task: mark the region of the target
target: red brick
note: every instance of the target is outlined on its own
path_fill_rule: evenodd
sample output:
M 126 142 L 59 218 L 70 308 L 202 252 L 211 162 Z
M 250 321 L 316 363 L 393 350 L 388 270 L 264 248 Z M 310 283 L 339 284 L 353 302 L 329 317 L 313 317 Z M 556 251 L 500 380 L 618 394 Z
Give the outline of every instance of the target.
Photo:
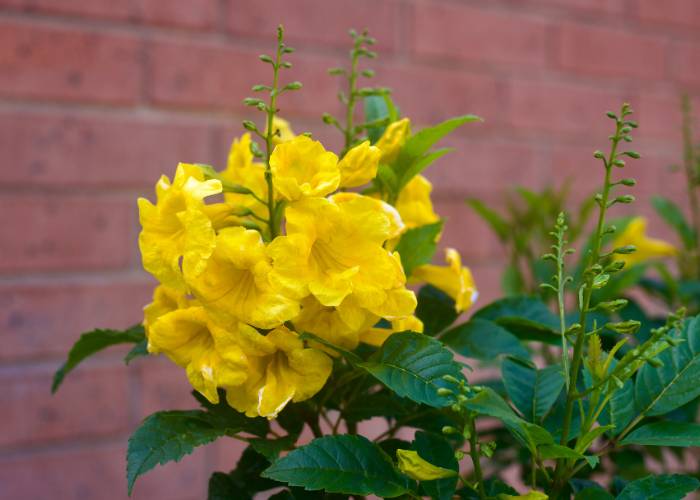
M 83 31 L 32 26 L 25 24 L 1 23 L 0 28 L 0 96 L 44 100 L 97 101 L 115 103 L 133 103 L 139 99 L 141 81 L 140 40 L 128 36 L 105 34 L 94 31 Z
M 679 81 L 684 84 L 696 86 L 700 86 L 700 45 L 691 43 L 683 43 L 679 42 L 674 44 L 672 48 L 673 58 L 672 75 Z
M 555 6 L 567 11 L 576 11 L 589 12 L 595 14 L 620 14 L 624 12 L 626 7 L 626 0 L 521 0 L 517 5 L 525 5 L 527 8 L 534 5 Z
M 139 19 L 144 22 L 153 24 L 206 30 L 216 28 L 219 14 L 219 0 L 139 0 Z
M 640 19 L 646 21 L 690 26 L 691 27 L 700 27 L 700 4 L 695 0 L 666 0 L 662 2 L 655 0 L 637 0 L 637 11 Z
M 29 113 L 12 112 L 0 114 L 0 147 L 13 161 L 13 168 L 7 170 L 0 180 L 1 185 L 30 185 L 55 187 L 80 186 L 89 187 L 108 186 L 148 188 L 149 192 L 162 173 L 172 177 L 178 161 L 198 163 L 211 163 L 211 130 L 207 123 L 179 123 L 175 120 L 127 119 L 69 113 Z
M 53 450 L 36 453 L 29 453 L 14 457 L 0 458 L 0 498 L 21 498 L 29 500 L 50 498 L 75 499 L 123 500 L 126 496 L 125 457 L 126 453 L 126 435 L 122 442 L 93 445 L 87 447 Z M 187 456 L 180 462 L 158 466 L 137 480 L 132 498 L 136 500 L 195 500 L 205 497 L 208 477 L 205 464 L 206 448 L 198 448 L 191 456 Z M 37 471 L 41 471 L 41 480 L 37 480 Z
M 187 379 L 185 370 L 173 363 L 164 356 L 153 356 L 139 367 L 139 378 L 141 418 L 158 411 L 169 409 L 189 409 L 198 408 L 199 404 L 191 394 L 192 388 Z
M 229 7 L 228 27 L 234 34 L 260 38 L 269 41 L 272 46 L 278 24 L 283 23 L 285 30 L 285 38 L 290 44 L 299 43 L 307 43 L 316 47 L 323 46 L 331 46 L 349 48 L 352 42 L 348 34 L 349 29 L 360 31 L 367 28 L 371 36 L 377 38 L 379 50 L 385 51 L 395 48 L 398 29 L 399 2 L 394 0 L 356 0 L 349 2 L 338 0 L 298 0 L 294 2 L 283 0 L 270 0 L 263 2 L 252 0 L 231 0 Z
M 633 33 L 629 31 L 574 23 L 561 23 L 557 29 L 558 35 L 555 45 L 557 65 L 561 68 L 578 74 L 630 78 L 663 79 L 666 74 L 667 52 L 667 43 L 664 38 Z
M 14 273 L 18 272 L 69 269 L 88 269 L 125 267 L 129 262 L 135 236 L 131 230 L 136 212 L 135 200 L 130 200 L 84 196 L 64 197 L 52 195 L 3 195 L 0 199 L 0 224 L 6 236 L 0 241 L 0 252 L 3 256 L 0 266 L 0 272 Z
M 605 115 L 605 111 L 618 110 L 625 100 L 631 100 L 629 95 L 625 95 L 622 91 L 598 89 L 583 85 L 576 85 L 560 83 L 513 81 L 509 86 L 509 95 L 507 100 L 510 112 L 509 123 L 527 133 L 542 131 L 564 134 L 589 134 L 594 133 L 596 137 L 611 130 L 611 121 Z
M 479 295 L 473 307 L 467 314 L 472 313 L 503 296 L 501 285 L 502 274 L 505 268 L 505 258 L 500 259 L 489 263 L 467 264 L 472 272 Z
M 544 66 L 546 58 L 546 38 L 547 24 L 535 17 L 458 5 L 431 3 L 415 4 L 413 19 L 414 53 L 427 58 L 444 58 L 483 62 L 489 64 L 525 64 L 529 66 Z
M 457 115 L 470 113 L 479 115 L 487 121 L 482 124 L 466 125 L 463 131 L 468 134 L 475 133 L 475 129 L 482 130 L 497 122 L 503 111 L 503 101 L 498 81 L 490 76 L 447 70 L 414 66 L 395 67 L 380 68 L 377 74 L 377 80 L 381 85 L 391 87 L 393 91 L 393 97 L 403 114 L 410 117 L 414 123 L 425 124 L 433 124 Z
M 53 372 L 59 367 L 58 363 L 45 366 L 6 368 L 0 370 L 0 376 L 4 389 L 0 395 L 0 401 L 4 409 L 3 432 L 0 436 L 0 447 L 15 447 L 32 443 L 110 435 L 127 430 L 129 425 L 129 404 L 126 368 L 121 363 L 103 366 L 92 364 L 79 368 L 68 376 L 56 395 L 51 396 L 50 389 Z
M 241 110 L 243 97 L 252 95 L 251 86 L 260 83 L 269 84 L 272 78 L 270 66 L 259 61 L 258 52 L 229 47 L 218 44 L 188 44 L 165 42 L 157 42 L 151 47 L 150 56 L 153 66 L 153 77 L 150 87 L 150 97 L 156 104 L 177 107 Z M 327 68 L 338 64 L 332 59 L 308 56 L 302 57 L 291 55 L 294 68 L 283 72 L 283 82 L 301 80 L 305 86 L 302 90 L 285 93 L 277 102 L 283 116 L 298 113 L 318 117 L 323 111 L 334 112 L 338 107 L 336 96 L 337 79 L 327 75 Z M 250 108 L 245 108 L 249 117 L 261 117 L 260 113 Z
M 70 282 L 27 284 L 7 284 L 0 287 L 0 334 L 4 348 L 0 352 L 0 361 L 21 360 L 51 356 L 64 357 L 81 333 L 97 327 L 114 328 L 124 328 L 142 321 L 142 306 L 150 301 L 153 284 L 144 280 L 101 280 L 97 282 Z
M 6 7 L 8 6 L 30 12 L 39 12 L 43 13 L 94 18 L 100 18 L 120 20 L 128 20 L 133 14 L 132 2 L 124 1 L 100 0 L 93 0 L 89 2 L 85 2 L 81 0 L 0 0 L 0 6 Z

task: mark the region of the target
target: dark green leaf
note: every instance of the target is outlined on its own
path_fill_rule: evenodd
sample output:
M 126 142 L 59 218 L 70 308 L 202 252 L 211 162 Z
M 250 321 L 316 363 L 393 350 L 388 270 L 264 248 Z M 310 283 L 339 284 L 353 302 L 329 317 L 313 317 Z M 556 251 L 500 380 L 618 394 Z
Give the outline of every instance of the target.
M 411 179 L 420 173 L 437 160 L 453 150 L 450 148 L 442 148 L 426 154 L 414 162 L 407 168 L 403 171 L 399 184 L 399 190 L 405 186 Z
M 245 491 L 241 491 L 237 484 L 232 479 L 229 474 L 218 472 L 214 472 L 210 477 L 208 484 L 208 500 L 230 500 L 234 499 L 247 500 L 252 500 L 252 496 Z
M 342 493 L 358 495 L 374 494 L 381 497 L 392 498 L 407 493 L 409 486 L 408 480 L 397 472 L 392 462 L 379 447 L 362 436 L 352 435 L 338 435 L 318 438 L 307 445 L 296 449 L 274 463 L 263 472 L 263 476 L 278 481 L 310 490 L 324 490 L 331 493 Z
M 691 249 L 695 248 L 696 236 L 695 232 L 686 220 L 681 210 L 672 200 L 659 196 L 653 196 L 651 202 L 654 208 L 661 218 L 677 232 L 686 249 Z
M 490 320 L 475 317 L 469 321 L 453 328 L 444 333 L 439 339 L 464 357 L 486 360 L 492 360 L 501 355 L 513 355 L 528 358 L 529 353 L 516 337 L 507 330 Z
M 514 296 L 500 299 L 484 307 L 475 313 L 472 317 L 490 320 L 495 322 L 520 339 L 541 341 L 557 345 L 561 345 L 561 337 L 559 331 L 559 319 L 550 310 L 544 302 L 537 298 L 525 296 Z
M 438 395 L 437 389 L 452 386 L 442 378 L 447 374 L 459 380 L 463 378 L 460 365 L 453 360 L 453 355 L 440 341 L 421 334 L 410 332 L 392 334 L 384 343 L 380 349 L 365 362 L 359 365 L 400 396 L 434 407 L 443 407 L 451 404 L 451 398 Z
M 681 447 L 696 446 L 700 446 L 700 424 L 687 422 L 654 422 L 636 429 L 619 443 L 623 445 L 635 444 L 649 446 L 676 446 Z
M 689 493 L 695 491 L 700 485 L 700 481 L 693 477 L 684 475 L 675 474 L 671 475 L 648 476 L 628 483 L 618 496 L 616 500 L 681 500 Z
M 434 465 L 455 471 L 459 470 L 458 463 L 454 455 L 454 451 L 448 441 L 443 437 L 437 434 L 422 432 L 416 432 L 414 441 L 412 447 L 423 459 Z M 452 477 L 429 481 L 425 481 L 421 482 L 421 486 L 427 495 L 436 500 L 451 500 L 456 488 L 458 478 L 456 475 Z
M 507 393 L 515 406 L 528 421 L 537 422 L 547 414 L 559 396 L 565 382 L 560 365 L 552 365 L 540 370 L 534 364 L 514 358 L 506 358 L 502 365 L 502 372 Z
M 115 345 L 129 343 L 138 343 L 145 339 L 144 329 L 142 325 L 136 325 L 126 330 L 98 329 L 82 334 L 78 341 L 74 344 L 69 353 L 66 361 L 57 371 L 54 376 L 51 390 L 54 394 L 67 374 L 86 358 L 108 347 Z
M 614 500 L 614 498 L 611 494 L 604 490 L 600 488 L 593 488 L 589 487 L 584 489 L 577 493 L 574 500 Z
M 443 220 L 438 222 L 421 226 L 407 230 L 401 237 L 396 249 L 400 256 L 401 260 L 406 276 L 410 276 L 413 270 L 419 266 L 430 262 L 436 250 L 438 237 L 442 230 L 443 224 Z
M 671 334 L 683 343 L 667 349 L 656 357 L 664 365 L 656 368 L 649 364 L 645 364 L 638 372 L 635 383 L 635 402 L 637 413 L 653 416 L 667 413 L 700 396 L 700 384 L 696 381 L 700 380 L 700 318 L 696 317 L 684 320 L 681 332 L 675 331 Z
M 434 336 L 442 331 L 454 322 L 458 315 L 455 306 L 455 301 L 448 295 L 444 292 L 430 285 L 425 285 L 419 291 L 417 295 L 418 302 L 415 314 L 423 322 L 424 328 L 423 334 Z
M 218 389 L 219 403 L 215 404 L 207 400 L 203 395 L 196 391 L 192 391 L 192 395 L 211 416 L 221 422 L 223 426 L 230 425 L 246 429 L 245 431 L 256 436 L 261 437 L 266 436 L 269 431 L 269 421 L 261 417 L 248 417 L 229 406 L 226 400 L 226 392 L 222 389 Z
M 584 459 L 584 456 L 580 453 L 568 447 L 556 444 L 546 444 L 538 447 L 538 454 L 543 459 L 557 459 L 561 458 L 574 459 Z
M 292 448 L 296 442 L 297 436 L 293 435 L 290 435 L 275 439 L 256 438 L 247 440 L 254 450 L 262 455 L 271 462 L 274 462 L 279 456 L 281 452 Z
M 343 356 L 347 360 L 354 365 L 359 363 L 363 360 L 354 353 L 336 345 L 331 342 L 311 333 L 307 332 L 303 332 L 300 336 L 300 340 L 311 340 L 319 343 L 337 352 Z
M 132 360 L 138 357 L 148 356 L 148 348 L 147 350 L 148 342 L 146 338 L 135 345 L 127 354 L 124 359 L 125 364 L 129 364 Z
M 488 207 L 481 201 L 474 198 L 466 199 L 466 203 L 488 224 L 501 241 L 506 241 L 511 235 L 511 229 L 505 219 L 504 219 L 496 212 Z

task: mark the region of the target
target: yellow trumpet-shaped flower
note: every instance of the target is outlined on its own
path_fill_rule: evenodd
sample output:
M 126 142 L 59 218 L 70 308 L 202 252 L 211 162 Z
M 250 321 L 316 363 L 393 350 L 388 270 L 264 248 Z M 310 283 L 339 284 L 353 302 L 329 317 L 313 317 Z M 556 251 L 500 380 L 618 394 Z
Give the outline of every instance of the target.
M 221 174 L 221 178 L 233 184 L 244 186 L 249 189 L 259 198 L 263 200 L 267 199 L 267 194 L 268 187 L 265 178 L 265 168 L 264 164 L 253 162 L 254 158 L 251 149 L 251 139 L 250 134 L 246 133 L 239 139 L 234 139 L 228 157 L 227 167 Z M 267 217 L 267 207 L 249 194 L 243 194 L 226 192 L 225 199 L 231 206 L 247 208 L 260 217 Z
M 476 286 L 470 270 L 466 267 L 462 267 L 459 253 L 455 249 L 449 248 L 446 251 L 446 258 L 447 266 L 427 265 L 420 266 L 413 270 L 411 281 L 422 282 L 428 283 L 438 288 L 446 293 L 455 300 L 455 309 L 461 313 L 470 307 L 474 302 L 478 296 Z
M 152 302 L 143 307 L 144 315 L 144 319 L 143 323 L 145 330 L 146 336 L 148 336 L 150 327 L 153 324 L 162 316 L 178 309 L 189 307 L 193 305 L 197 305 L 195 300 L 189 299 L 182 293 L 176 290 L 167 287 L 163 285 L 159 285 L 154 289 Z
M 625 261 L 626 267 L 656 259 L 673 256 L 677 253 L 677 249 L 672 244 L 660 239 L 651 238 L 646 235 L 647 220 L 643 217 L 635 217 L 629 223 L 624 230 L 613 242 L 613 247 L 621 247 L 631 245 L 636 246 L 636 251 L 628 254 L 617 254 L 614 259 Z
M 276 238 L 267 249 L 274 262 L 271 278 L 286 294 L 300 299 L 312 294 L 325 306 L 338 306 L 351 294 L 356 305 L 381 317 L 390 318 L 406 316 L 412 314 L 416 304 L 415 294 L 405 288 L 405 277 L 398 255 L 390 253 L 382 246 L 396 226 L 382 204 L 371 198 L 355 195 L 352 199 L 343 197 L 338 201 L 319 198 L 310 198 L 294 204 L 287 209 L 287 235 Z
M 384 132 L 381 138 L 377 141 L 376 145 L 381 151 L 381 164 L 390 164 L 394 162 L 410 134 L 410 121 L 407 117 L 390 124 Z
M 439 217 L 434 211 L 430 195 L 432 189 L 432 185 L 426 178 L 421 175 L 415 175 L 406 185 L 399 194 L 395 206 L 407 228 L 412 228 L 433 223 L 438 221 Z
M 291 127 L 289 122 L 277 116 L 274 116 L 272 125 L 273 133 L 272 143 L 276 145 L 286 142 L 295 138 L 296 136 Z
M 288 298 L 273 289 L 268 278 L 271 270 L 270 260 L 265 251 L 265 246 L 259 232 L 241 227 L 223 228 L 216 237 L 216 249 L 207 263 L 206 271 L 189 282 L 194 294 L 212 317 L 221 324 L 228 325 L 243 322 L 259 328 L 272 328 L 281 324 L 297 315 L 299 311 L 298 302 Z
M 420 481 L 427 481 L 457 476 L 457 471 L 434 465 L 422 458 L 416 451 L 412 450 L 398 449 L 396 452 L 399 470 L 413 479 Z
M 233 407 L 251 417 L 261 416 L 273 419 L 291 401 L 296 402 L 303 401 L 315 395 L 323 386 L 330 375 L 332 368 L 332 361 L 327 355 L 317 349 L 306 348 L 296 334 L 284 327 L 280 327 L 263 336 L 259 335 L 269 347 L 269 354 L 257 357 L 250 357 L 249 376 L 243 385 L 227 391 L 227 401 Z
M 172 185 L 166 176 L 162 176 L 156 185 L 157 201 L 155 205 L 144 198 L 139 198 L 138 203 L 142 230 L 139 237 L 139 245 L 142 255 L 143 267 L 157 278 L 162 284 L 181 291 L 186 290 L 183 273 L 195 276 L 202 272 L 215 246 L 215 232 L 203 201 L 207 197 L 222 192 L 221 182 L 217 180 L 205 180 L 202 172 L 197 166 L 182 163 L 178 166 Z
M 236 344 L 236 337 L 247 333 L 248 336 L 259 335 L 253 328 L 246 325 L 238 325 L 230 330 L 222 328 L 211 321 L 203 307 L 195 306 L 169 312 L 161 316 L 149 326 L 148 349 L 151 354 L 163 353 L 175 363 L 186 369 L 187 376 L 193 388 L 205 396 L 210 402 L 217 403 L 219 399 L 217 389 L 241 385 L 248 378 L 248 361 L 244 351 Z
M 338 166 L 338 158 L 334 153 L 326 151 L 321 143 L 313 140 L 306 136 L 299 136 L 276 146 L 270 158 L 270 164 L 275 188 L 282 198 L 291 201 L 299 200 L 304 197 L 315 197 L 324 196 L 336 190 L 340 181 L 340 172 Z
M 381 154 L 381 150 L 375 146 L 371 146 L 368 140 L 349 150 L 338 165 L 341 177 L 340 184 L 341 187 L 358 187 L 371 181 L 376 175 Z
M 390 336 L 397 332 L 410 331 L 422 333 L 424 328 L 422 321 L 414 315 L 401 318 L 397 318 L 390 321 L 390 328 L 374 327 L 363 331 L 359 336 L 359 340 L 365 343 L 378 347 L 382 345 Z

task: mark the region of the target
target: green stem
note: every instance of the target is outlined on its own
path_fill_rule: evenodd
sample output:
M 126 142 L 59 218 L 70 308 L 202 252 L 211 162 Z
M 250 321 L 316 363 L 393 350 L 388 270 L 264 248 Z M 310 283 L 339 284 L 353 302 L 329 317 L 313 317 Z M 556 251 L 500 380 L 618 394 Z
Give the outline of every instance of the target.
M 686 184 L 691 213 L 691 220 L 692 226 L 695 232 L 695 248 L 689 249 L 696 254 L 694 256 L 695 263 L 693 271 L 693 275 L 696 279 L 700 273 L 700 252 L 698 248 L 698 235 L 700 235 L 700 207 L 697 196 L 696 189 L 698 179 L 695 170 L 695 158 L 692 135 L 692 116 L 689 96 L 684 95 L 682 100 L 683 120 L 684 165 L 684 169 L 686 177 Z
M 481 467 L 478 446 L 478 437 L 475 424 L 475 418 L 471 418 L 468 424 L 470 429 L 470 435 L 469 439 L 470 447 L 469 453 L 473 464 L 475 477 L 476 477 L 477 485 L 479 496 L 482 500 L 487 499 L 483 482 L 483 473 Z
M 357 94 L 357 70 L 359 62 L 359 54 L 358 50 L 362 42 L 363 37 L 357 37 L 354 42 L 354 47 L 353 47 L 350 72 L 348 76 L 348 99 L 346 113 L 346 122 L 344 132 L 345 143 L 343 151 L 341 153 L 341 159 L 348 152 L 355 140 L 354 129 L 354 111 Z
M 267 190 L 268 224 L 270 236 L 270 240 L 274 239 L 278 234 L 275 218 L 275 210 L 274 189 L 270 162 L 270 158 L 273 150 L 273 146 L 272 142 L 275 132 L 273 128 L 273 121 L 277 111 L 276 106 L 276 102 L 279 91 L 279 71 L 281 66 L 283 30 L 280 26 L 278 29 L 278 40 L 275 60 L 273 66 L 273 83 L 270 92 L 270 98 L 267 109 L 267 126 L 265 138 L 266 148 L 266 163 L 265 178 L 267 185 Z

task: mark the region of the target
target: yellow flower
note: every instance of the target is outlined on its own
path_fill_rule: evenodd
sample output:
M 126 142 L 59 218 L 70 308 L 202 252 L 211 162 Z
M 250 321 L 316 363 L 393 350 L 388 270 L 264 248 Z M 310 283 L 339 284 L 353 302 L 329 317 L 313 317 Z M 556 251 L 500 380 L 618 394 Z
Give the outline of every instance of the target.
M 405 331 L 411 331 L 419 333 L 423 332 L 424 326 L 421 320 L 415 316 L 411 315 L 404 318 L 399 318 L 391 320 L 390 324 L 390 328 L 374 327 L 362 332 L 359 337 L 360 341 L 378 347 L 382 345 L 392 334 Z
M 234 408 L 250 417 L 261 416 L 273 419 L 291 401 L 296 402 L 303 401 L 315 395 L 323 386 L 330 375 L 332 367 L 332 361 L 327 355 L 317 349 L 306 348 L 296 334 L 283 327 L 279 327 L 265 336 L 259 335 L 269 347 L 267 355 L 250 358 L 248 377 L 243 385 L 227 391 L 227 401 Z
M 369 182 L 376 176 L 378 165 L 381 154 L 381 150 L 375 146 L 371 146 L 368 140 L 349 150 L 338 165 L 341 177 L 340 186 L 349 188 L 360 186 Z
M 248 371 L 248 361 L 244 352 L 236 343 L 235 339 L 245 331 L 249 337 L 252 334 L 259 335 L 253 328 L 246 325 L 237 325 L 235 329 L 224 329 L 211 322 L 203 307 L 196 306 L 187 308 L 174 310 L 161 316 L 149 327 L 148 350 L 152 354 L 163 353 L 175 363 L 186 369 L 187 376 L 192 386 L 214 404 L 219 401 L 217 388 L 240 386 L 246 379 Z
M 203 271 L 207 260 L 213 251 L 215 243 L 215 232 L 203 201 L 207 197 L 222 192 L 221 182 L 217 180 L 205 180 L 202 172 L 197 166 L 180 163 L 178 167 L 172 185 L 166 176 L 162 176 L 156 185 L 157 203 L 153 204 L 144 198 L 139 198 L 138 203 L 142 230 L 139 237 L 139 243 L 144 269 L 154 275 L 162 284 L 181 291 L 186 290 L 183 273 L 195 276 Z
M 324 306 L 338 306 L 351 294 L 356 305 L 382 317 L 391 318 L 411 315 L 416 305 L 415 295 L 405 288 L 405 277 L 398 255 L 387 251 L 382 246 L 396 226 L 381 203 L 376 200 L 355 194 L 352 198 L 341 197 L 341 202 L 320 198 L 310 198 L 291 205 L 286 212 L 286 236 L 277 237 L 267 248 L 273 260 L 271 280 L 290 296 L 301 299 L 312 293 Z
M 519 495 L 499 494 L 497 498 L 500 500 L 548 500 L 549 496 L 541 492 L 534 490 L 532 490 L 527 493 L 523 495 Z
M 390 164 L 394 162 L 410 133 L 410 120 L 405 118 L 394 122 L 389 125 L 384 132 L 381 138 L 377 141 L 376 146 L 382 151 L 381 164 Z
M 629 223 L 623 232 L 613 241 L 613 248 L 631 245 L 636 246 L 636 251 L 629 254 L 619 254 L 615 255 L 615 259 L 624 261 L 626 266 L 630 266 L 651 260 L 660 258 L 673 256 L 677 253 L 677 249 L 671 244 L 663 240 L 647 237 L 646 233 L 647 221 L 644 217 L 635 217 Z
M 144 319 L 143 323 L 145 330 L 146 336 L 148 336 L 150 327 L 153 324 L 162 316 L 177 309 L 189 307 L 191 305 L 196 305 L 194 301 L 189 299 L 182 293 L 176 290 L 171 289 L 163 285 L 159 285 L 154 289 L 152 302 L 143 307 L 144 315 Z
M 432 190 L 432 185 L 426 178 L 421 175 L 415 175 L 406 185 L 399 194 L 395 206 L 407 228 L 413 228 L 439 221 L 439 216 L 434 212 L 430 194 Z
M 293 131 L 288 121 L 278 117 L 274 115 L 272 126 L 274 133 L 272 140 L 273 144 L 276 145 L 286 142 L 295 138 L 296 136 Z
M 469 308 L 474 302 L 478 296 L 475 283 L 470 270 L 466 267 L 462 267 L 459 253 L 455 249 L 449 248 L 446 251 L 446 261 L 449 266 L 424 265 L 414 269 L 411 277 L 411 281 L 422 282 L 426 282 L 438 288 L 446 293 L 455 300 L 455 307 L 458 312 L 462 312 Z
M 427 481 L 457 476 L 457 471 L 448 469 L 434 465 L 420 457 L 416 451 L 412 450 L 398 449 L 396 452 L 399 470 L 413 479 L 420 481 Z
M 271 266 L 260 234 L 254 230 L 249 230 L 242 227 L 223 228 L 217 236 L 215 250 L 207 264 L 206 270 L 199 276 L 188 281 L 194 294 L 213 318 L 222 325 L 234 324 L 239 321 L 261 328 L 272 328 L 281 324 L 297 315 L 299 311 L 299 303 L 273 290 L 269 280 Z
M 240 139 L 234 139 L 228 157 L 227 167 L 221 174 L 221 178 L 231 183 L 243 186 L 249 189 L 260 199 L 266 200 L 268 195 L 268 189 L 265 177 L 265 165 L 255 162 L 250 148 L 251 144 L 250 134 L 244 133 Z M 241 207 L 250 209 L 256 216 L 267 218 L 267 207 L 250 195 L 226 192 L 225 199 L 230 206 L 229 211 L 234 207 Z
M 325 150 L 321 143 L 313 140 L 306 136 L 300 136 L 276 146 L 270 158 L 270 164 L 273 176 L 275 188 L 284 199 L 292 201 L 307 197 L 313 197 L 324 196 L 336 190 L 340 181 L 340 175 L 337 156 L 333 153 Z

